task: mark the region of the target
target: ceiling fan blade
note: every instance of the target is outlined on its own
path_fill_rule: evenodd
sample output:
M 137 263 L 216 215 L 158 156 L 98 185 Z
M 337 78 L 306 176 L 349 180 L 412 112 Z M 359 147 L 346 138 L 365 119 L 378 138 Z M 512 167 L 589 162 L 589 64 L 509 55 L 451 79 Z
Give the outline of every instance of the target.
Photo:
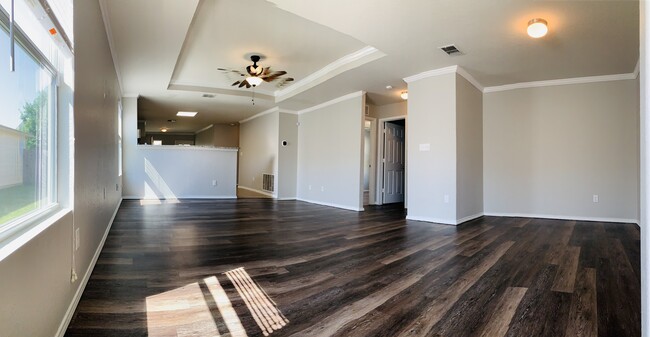
M 277 72 L 270 75 L 271 76 L 263 77 L 262 79 L 267 82 L 269 82 L 273 81 L 277 79 L 281 76 L 282 76 L 287 73 L 286 72 L 282 73 L 283 72 Z
M 239 83 L 239 88 L 241 88 L 246 85 L 247 86 L 249 86 L 248 82 L 245 80 L 243 81 L 241 81 L 240 85 Z
M 292 78 L 284 78 L 286 79 L 282 79 L 279 83 L 278 81 L 277 87 L 281 87 L 285 85 L 289 82 L 295 80 Z
M 266 67 L 261 75 L 264 76 L 269 75 L 271 72 L 271 67 Z
M 240 81 L 237 81 L 233 83 L 232 86 L 235 86 L 241 83 Z
M 247 80 L 246 83 L 246 88 L 251 88 L 251 84 L 250 83 L 249 84 Z

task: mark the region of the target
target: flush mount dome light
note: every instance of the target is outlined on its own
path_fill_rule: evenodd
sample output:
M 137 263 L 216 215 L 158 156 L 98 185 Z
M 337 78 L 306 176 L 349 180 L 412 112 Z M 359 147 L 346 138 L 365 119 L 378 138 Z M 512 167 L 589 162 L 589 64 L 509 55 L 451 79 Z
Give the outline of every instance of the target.
M 407 100 L 408 98 L 408 91 L 402 91 L 400 95 L 400 96 L 403 100 Z
M 259 77 L 255 76 L 249 76 L 251 77 L 247 77 L 246 80 L 251 86 L 255 87 L 259 85 L 263 82 L 263 79 Z
M 540 38 L 546 35 L 548 31 L 548 24 L 546 20 L 540 18 L 536 18 L 529 21 L 528 24 L 527 32 L 530 37 L 535 38 Z
M 184 117 L 193 117 L 197 115 L 197 112 L 191 112 L 183 111 L 179 111 L 177 114 L 177 116 Z
M 166 128 L 161 128 L 161 132 L 165 133 L 166 132 L 169 130 Z

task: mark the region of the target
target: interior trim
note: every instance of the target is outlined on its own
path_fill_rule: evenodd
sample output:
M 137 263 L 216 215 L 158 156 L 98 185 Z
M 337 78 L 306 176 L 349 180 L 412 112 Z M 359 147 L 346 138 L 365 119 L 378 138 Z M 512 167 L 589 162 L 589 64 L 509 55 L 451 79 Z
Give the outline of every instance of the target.
M 545 219 L 564 220 L 588 221 L 599 222 L 627 223 L 639 224 L 639 220 L 635 219 L 614 218 L 602 217 L 589 217 L 566 215 L 535 214 L 527 213 L 509 213 L 489 212 L 485 212 L 485 216 L 512 217 L 535 218 Z
M 105 28 L 106 33 L 110 51 L 112 57 L 113 63 L 115 70 L 120 91 L 125 98 L 124 92 L 124 88 L 120 70 L 119 65 L 117 54 L 115 51 L 115 44 L 110 23 L 109 16 L 109 12 L 108 7 L 105 0 L 99 0 L 100 10 Z M 129 95 L 133 97 L 133 94 Z
M 69 306 L 55 336 L 60 337 L 64 336 L 69 325 L 87 284 L 102 250 L 113 223 L 121 205 L 123 199 L 121 197 L 110 220 L 100 243 L 82 280 L 81 279 L 80 285 L 77 289 L 72 301 Z
M 619 74 L 609 75 L 593 76 L 573 78 L 539 81 L 517 83 L 499 86 L 488 87 L 484 88 L 483 92 L 488 93 L 505 91 L 528 88 L 542 87 L 566 85 L 592 83 L 625 80 L 633 80 L 637 78 L 639 74 L 631 73 Z
M 387 55 L 372 46 L 366 46 L 366 47 L 345 56 L 331 63 L 289 86 L 285 88 L 275 91 L 274 95 L 277 103 L 281 102 L 318 85 L 342 73 L 378 59 Z
M 281 110 L 277 106 L 270 109 L 263 111 L 245 119 L 238 122 L 241 124 L 243 124 L 257 118 L 271 113 L 278 112 Z
M 311 112 L 331 105 L 350 99 L 362 96 L 367 92 L 363 91 L 357 91 L 325 102 L 296 112 L 300 115 L 302 114 Z

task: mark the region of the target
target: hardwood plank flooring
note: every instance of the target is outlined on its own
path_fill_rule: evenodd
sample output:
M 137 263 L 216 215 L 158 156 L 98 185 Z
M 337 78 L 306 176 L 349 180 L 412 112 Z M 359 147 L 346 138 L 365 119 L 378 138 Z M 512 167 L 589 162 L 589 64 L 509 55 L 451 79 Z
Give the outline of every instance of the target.
M 276 201 L 268 199 L 244 199 L 236 200 L 182 200 L 178 203 L 142 204 L 138 201 L 123 201 L 100 256 L 65 336 L 148 336 L 152 337 L 181 336 L 341 336 L 352 337 L 391 336 L 640 336 L 640 237 L 637 225 L 625 224 L 522 218 L 483 217 L 456 227 L 406 220 L 402 205 L 367 206 L 365 212 L 359 213 L 294 201 Z

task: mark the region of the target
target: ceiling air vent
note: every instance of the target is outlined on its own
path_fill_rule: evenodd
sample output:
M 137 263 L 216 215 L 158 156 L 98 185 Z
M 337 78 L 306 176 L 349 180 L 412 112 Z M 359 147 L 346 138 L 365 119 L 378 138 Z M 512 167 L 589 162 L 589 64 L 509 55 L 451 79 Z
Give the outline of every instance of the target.
M 202 97 L 205 98 L 213 98 L 216 96 L 213 94 L 203 94 Z
M 454 44 L 440 47 L 440 49 L 446 53 L 451 56 L 462 55 L 462 53 Z

